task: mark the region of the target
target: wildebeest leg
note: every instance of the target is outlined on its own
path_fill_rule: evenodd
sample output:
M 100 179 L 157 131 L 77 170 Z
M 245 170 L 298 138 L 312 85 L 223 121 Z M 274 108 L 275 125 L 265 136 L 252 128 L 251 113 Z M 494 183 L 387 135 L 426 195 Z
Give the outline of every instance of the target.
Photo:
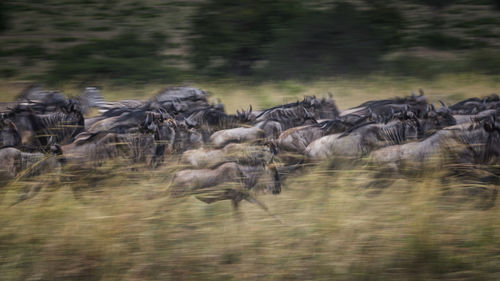
M 395 173 L 391 170 L 392 171 L 387 170 L 383 170 L 375 173 L 372 180 L 363 187 L 370 190 L 369 193 L 366 195 L 373 196 L 380 194 L 383 190 L 384 189 L 388 187 L 394 183 L 395 179 L 394 180 Z
M 258 200 L 252 196 L 251 195 L 247 195 L 244 199 L 249 202 L 257 205 L 272 217 L 282 224 L 285 224 L 283 220 L 282 220 L 277 216 L 270 212 L 267 206 L 263 203 Z
M 17 200 L 8 207 L 11 207 L 20 203 L 24 201 L 32 198 L 37 195 L 42 188 L 42 184 L 41 183 L 37 183 L 36 185 L 29 187 L 27 191 L 25 192 L 20 196 L 19 196 Z
M 240 198 L 235 197 L 230 201 L 232 201 L 233 211 L 233 215 L 236 222 L 237 223 L 242 221 L 243 219 L 243 215 L 240 208 L 239 207 L 240 203 L 242 199 Z
M 73 196 L 75 200 L 79 201 L 83 198 L 82 193 L 82 189 L 84 188 L 77 186 L 72 186 L 71 189 Z

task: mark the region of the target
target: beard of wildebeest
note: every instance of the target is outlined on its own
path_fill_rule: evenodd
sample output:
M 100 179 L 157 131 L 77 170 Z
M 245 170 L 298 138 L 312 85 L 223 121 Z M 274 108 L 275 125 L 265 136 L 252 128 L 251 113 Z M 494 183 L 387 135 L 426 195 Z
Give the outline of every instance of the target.
M 316 98 L 316 96 L 306 96 L 301 103 L 314 117 L 316 119 L 336 119 L 339 115 L 339 111 L 331 95 L 330 95 L 328 99 L 324 97 L 321 99 Z
M 15 125 L 12 121 L 8 119 L 4 119 L 2 115 L 0 118 L 0 148 L 5 147 L 16 147 L 20 146 L 22 141 L 19 133 L 16 126 Z

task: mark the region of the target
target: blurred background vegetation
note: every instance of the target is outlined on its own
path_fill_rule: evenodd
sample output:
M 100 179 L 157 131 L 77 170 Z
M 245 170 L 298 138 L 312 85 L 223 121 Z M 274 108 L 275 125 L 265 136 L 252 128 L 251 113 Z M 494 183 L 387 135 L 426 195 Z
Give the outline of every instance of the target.
M 430 78 L 443 74 L 455 73 L 498 74 L 500 66 L 500 6 L 497 0 L 442 0 L 438 1 L 416 0 L 363 1 L 245 0 L 236 1 L 224 0 L 144 1 L 50 0 L 28 1 L 1 1 L 0 24 L 0 56 L 3 62 L 0 68 L 0 78 L 10 80 L 35 80 L 55 84 L 70 80 L 81 83 L 95 83 L 101 81 L 113 81 L 120 84 L 128 84 L 154 82 L 166 83 L 219 78 L 242 78 L 253 81 L 292 79 L 304 80 L 335 76 L 376 74 Z

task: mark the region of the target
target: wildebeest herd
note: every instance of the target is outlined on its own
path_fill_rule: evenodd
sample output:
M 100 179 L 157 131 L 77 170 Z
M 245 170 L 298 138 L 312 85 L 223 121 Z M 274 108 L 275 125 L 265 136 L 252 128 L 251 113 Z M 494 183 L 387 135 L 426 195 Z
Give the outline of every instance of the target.
M 2 105 L 0 120 L 0 184 L 5 185 L 13 180 L 49 172 L 60 173 L 70 166 L 72 171 L 97 169 L 109 160 L 127 165 L 134 169 L 155 169 L 165 164 L 165 159 L 178 159 L 178 170 L 165 185 L 170 196 L 194 195 L 206 203 L 229 199 L 236 205 L 243 199 L 263 206 L 245 191 L 259 190 L 280 194 L 285 176 L 303 167 L 326 159 L 332 172 L 354 163 L 371 167 L 385 173 L 425 172 L 427 167 L 452 167 L 452 172 L 472 175 L 474 170 L 481 170 L 477 181 L 496 182 L 500 173 L 496 167 L 500 162 L 500 123 L 496 120 L 500 115 L 500 98 L 495 94 L 482 98 L 471 98 L 449 106 L 441 102 L 438 107 L 428 102 L 422 91 L 403 98 L 368 101 L 356 107 L 342 111 L 338 109 L 331 95 L 325 97 L 305 96 L 303 100 L 257 111 L 251 108 L 227 115 L 223 103 L 209 103 L 209 94 L 201 89 L 190 87 L 173 87 L 165 89 L 149 100 L 106 101 L 96 87 L 89 87 L 78 97 L 70 98 L 57 91 L 47 91 L 33 85 L 21 93 L 16 101 Z

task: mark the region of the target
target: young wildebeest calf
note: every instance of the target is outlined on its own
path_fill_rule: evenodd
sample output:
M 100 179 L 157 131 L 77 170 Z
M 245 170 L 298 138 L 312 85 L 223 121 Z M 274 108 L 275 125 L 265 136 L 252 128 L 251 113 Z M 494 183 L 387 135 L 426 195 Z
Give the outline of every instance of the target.
M 53 154 L 61 155 L 61 150 L 59 146 L 52 146 L 52 154 L 32 153 L 23 152 L 13 147 L 9 147 L 0 149 L 0 186 L 2 186 L 10 180 L 21 175 L 24 176 L 35 176 L 59 167 L 61 163 L 61 158 Z
M 231 163 L 225 163 L 214 169 L 183 170 L 176 173 L 173 178 L 170 190 L 171 195 L 176 197 L 184 195 L 197 194 L 199 199 L 207 203 L 211 203 L 217 201 L 231 199 L 236 207 L 239 202 L 244 199 L 248 200 L 248 195 L 243 191 L 239 191 L 238 187 L 232 189 L 231 184 L 241 185 L 245 189 L 253 189 L 257 187 L 272 191 L 273 195 L 281 192 L 281 185 L 278 172 L 275 167 L 258 165 L 259 166 L 245 166 L 230 162 Z M 215 188 L 215 186 L 228 185 L 227 187 Z M 212 193 L 210 197 L 203 197 L 209 193 Z

